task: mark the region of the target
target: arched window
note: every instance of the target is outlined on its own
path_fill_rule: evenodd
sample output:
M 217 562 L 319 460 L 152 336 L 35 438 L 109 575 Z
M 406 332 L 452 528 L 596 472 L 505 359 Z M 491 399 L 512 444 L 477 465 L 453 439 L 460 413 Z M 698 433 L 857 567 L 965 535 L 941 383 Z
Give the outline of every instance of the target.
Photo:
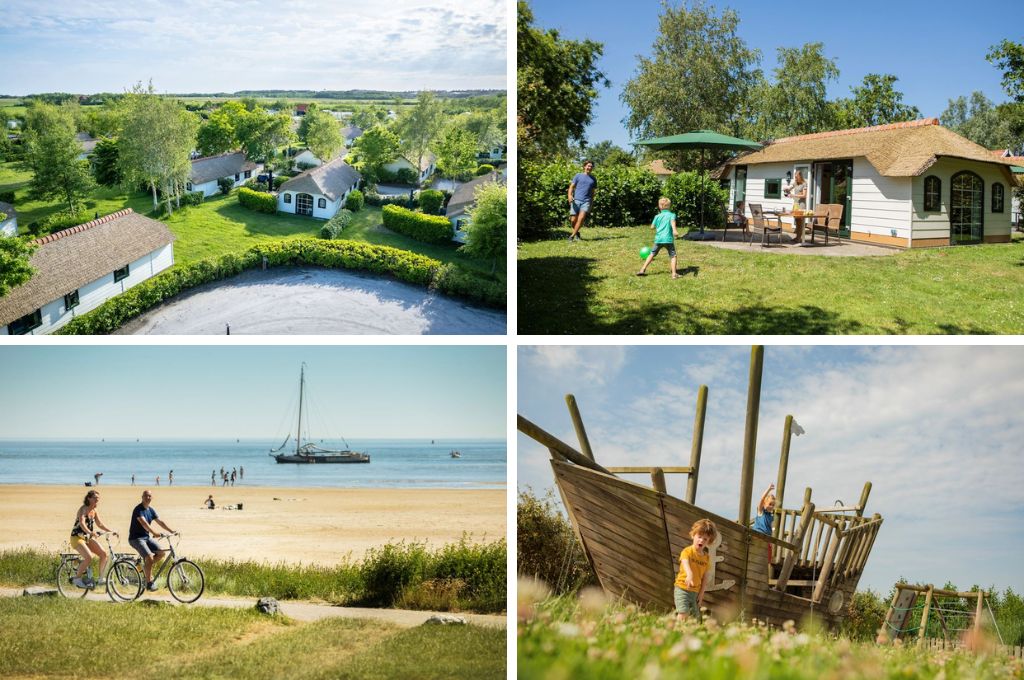
M 983 240 L 984 188 L 983 180 L 975 172 L 963 171 L 954 175 L 951 179 L 951 189 L 949 207 L 950 237 L 951 245 L 967 243 L 979 243 Z
M 284 196 L 284 203 L 289 204 L 292 202 L 292 198 L 290 193 L 285 193 Z
M 326 208 L 326 199 L 322 198 L 318 198 L 318 208 L 322 209 Z
M 1000 213 L 1004 212 L 1004 186 L 1000 183 L 994 183 L 992 186 L 991 209 L 992 213 Z
M 924 211 L 929 212 L 937 212 L 941 210 L 941 179 L 935 175 L 924 178 Z

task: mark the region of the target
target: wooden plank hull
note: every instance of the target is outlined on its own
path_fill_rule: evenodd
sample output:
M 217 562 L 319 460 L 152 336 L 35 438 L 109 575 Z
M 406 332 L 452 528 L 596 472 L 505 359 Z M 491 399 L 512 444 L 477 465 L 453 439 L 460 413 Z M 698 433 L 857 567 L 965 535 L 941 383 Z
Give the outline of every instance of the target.
M 555 478 L 572 524 L 605 592 L 659 612 L 674 609 L 673 590 L 680 552 L 690 544 L 689 529 L 699 519 L 711 519 L 719 529 L 720 537 L 712 547 L 712 572 L 704 603 L 718 619 L 755 618 L 777 626 L 790 619 L 798 622 L 812 612 L 829 626 L 839 623 L 859 580 L 861 570 L 839 570 L 828 578 L 820 599 L 812 604 L 810 598 L 814 589 L 809 585 L 797 585 L 780 592 L 770 585 L 769 541 L 765 537 L 735 522 L 645 486 L 570 463 L 551 460 Z M 808 579 L 815 575 L 812 567 Z

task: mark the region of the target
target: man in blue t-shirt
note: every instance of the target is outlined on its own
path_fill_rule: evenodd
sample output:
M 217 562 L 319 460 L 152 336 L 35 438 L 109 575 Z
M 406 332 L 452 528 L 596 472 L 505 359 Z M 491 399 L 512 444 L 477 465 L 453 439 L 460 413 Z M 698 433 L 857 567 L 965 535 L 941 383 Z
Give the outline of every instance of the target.
M 144 561 L 144 572 L 146 580 L 146 586 L 149 591 L 156 591 L 156 586 L 152 580 L 152 568 L 154 563 L 165 555 L 166 551 L 154 540 L 154 536 L 163 537 L 154 531 L 152 524 L 157 523 L 170 534 L 176 533 L 159 518 L 154 508 L 150 506 L 152 496 L 150 490 L 145 490 L 142 495 L 142 502 L 133 509 L 130 522 L 129 543 L 140 555 Z
M 583 172 L 575 175 L 570 184 L 567 192 L 568 200 L 570 204 L 570 216 L 572 231 L 568 241 L 580 240 L 579 232 L 587 215 L 590 211 L 597 183 L 592 174 L 594 163 L 586 159 L 583 163 Z

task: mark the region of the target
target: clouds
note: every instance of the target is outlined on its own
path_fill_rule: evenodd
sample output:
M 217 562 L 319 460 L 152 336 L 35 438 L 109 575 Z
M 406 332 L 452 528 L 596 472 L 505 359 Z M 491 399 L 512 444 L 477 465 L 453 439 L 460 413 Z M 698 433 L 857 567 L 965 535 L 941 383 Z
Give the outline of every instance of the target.
M 1006 556 L 1024 561 L 1024 468 L 1020 443 L 1024 441 L 1024 421 L 1016 416 L 1017 405 L 1024 402 L 1024 356 L 1017 347 L 767 347 L 762 385 L 754 494 L 776 479 L 785 415 L 793 414 L 807 433 L 792 441 L 784 506 L 798 506 L 805 487 L 811 487 L 817 506 L 857 502 L 865 481 L 874 483 L 867 511 L 885 516 L 885 524 L 865 576 L 865 585 L 885 590 L 900 574 L 913 580 L 1024 586 Z M 557 362 L 529 369 L 530 362 L 520 361 L 519 412 L 569 442 L 576 440 L 563 406 L 546 401 L 543 391 L 530 383 L 540 380 L 548 392 L 560 393 L 559 380 L 574 384 L 597 461 L 610 465 L 687 465 L 697 388 L 703 380 L 710 388 L 697 500 L 702 506 L 728 517 L 736 516 L 743 445 L 749 349 L 742 347 L 630 347 L 616 373 L 586 386 L 574 371 L 558 371 Z M 520 481 L 541 488 L 553 485 L 546 451 L 519 436 Z M 968 565 L 951 563 L 947 554 L 965 540 L 979 556 Z M 669 492 L 682 495 L 685 477 L 669 477 Z
M 7 3 L 4 26 L 0 28 L 0 62 L 30 65 L 30 69 L 1 69 L 0 90 L 15 94 L 50 90 L 81 91 L 119 90 L 137 81 L 152 78 L 159 91 L 184 92 L 274 88 L 293 89 L 461 89 L 505 87 L 507 33 L 505 3 L 500 0 L 473 0 L 444 7 L 417 0 L 391 0 L 387 3 L 334 2 L 319 0 L 283 3 L 261 2 L 109 2 L 76 3 L 65 0 L 45 3 L 17 0 Z

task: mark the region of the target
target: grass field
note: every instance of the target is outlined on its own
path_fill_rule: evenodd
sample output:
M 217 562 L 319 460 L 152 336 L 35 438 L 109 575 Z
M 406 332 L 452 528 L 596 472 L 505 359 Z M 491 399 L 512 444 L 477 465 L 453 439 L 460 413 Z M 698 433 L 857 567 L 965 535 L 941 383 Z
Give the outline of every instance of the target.
M 907 678 L 938 679 L 1024 678 L 1024 662 L 999 654 L 979 641 L 979 654 L 968 651 L 934 651 L 868 642 L 857 642 L 818 631 L 787 626 L 782 630 L 742 623 L 720 625 L 708 618 L 704 625 L 638 611 L 635 607 L 612 604 L 594 592 L 585 593 L 578 599 L 567 597 L 536 601 L 533 596 L 541 594 L 521 582 L 517 641 L 518 673 L 520 677 L 617 679 L 636 678 L 723 680 L 790 680 Z
M 726 250 L 697 242 L 677 241 L 679 280 L 670 280 L 667 254 L 659 254 L 644 278 L 634 276 L 641 263 L 637 252 L 651 241 L 649 226 L 625 228 L 586 228 L 583 242 L 567 244 L 568 230 L 556 232 L 550 240 L 521 243 L 518 258 L 518 332 L 529 334 L 1018 334 L 1024 332 L 1024 242 L 908 251 L 885 257 L 839 257 L 780 255 L 752 247 L 749 252 Z
M 505 629 L 470 626 L 424 626 L 406 629 L 370 620 L 330 619 L 309 624 L 262 616 L 252 611 L 219 608 L 130 605 L 42 598 L 13 598 L 0 601 L 0 673 L 5 677 L 47 676 L 135 678 L 143 672 L 148 676 L 184 678 L 505 678 Z

